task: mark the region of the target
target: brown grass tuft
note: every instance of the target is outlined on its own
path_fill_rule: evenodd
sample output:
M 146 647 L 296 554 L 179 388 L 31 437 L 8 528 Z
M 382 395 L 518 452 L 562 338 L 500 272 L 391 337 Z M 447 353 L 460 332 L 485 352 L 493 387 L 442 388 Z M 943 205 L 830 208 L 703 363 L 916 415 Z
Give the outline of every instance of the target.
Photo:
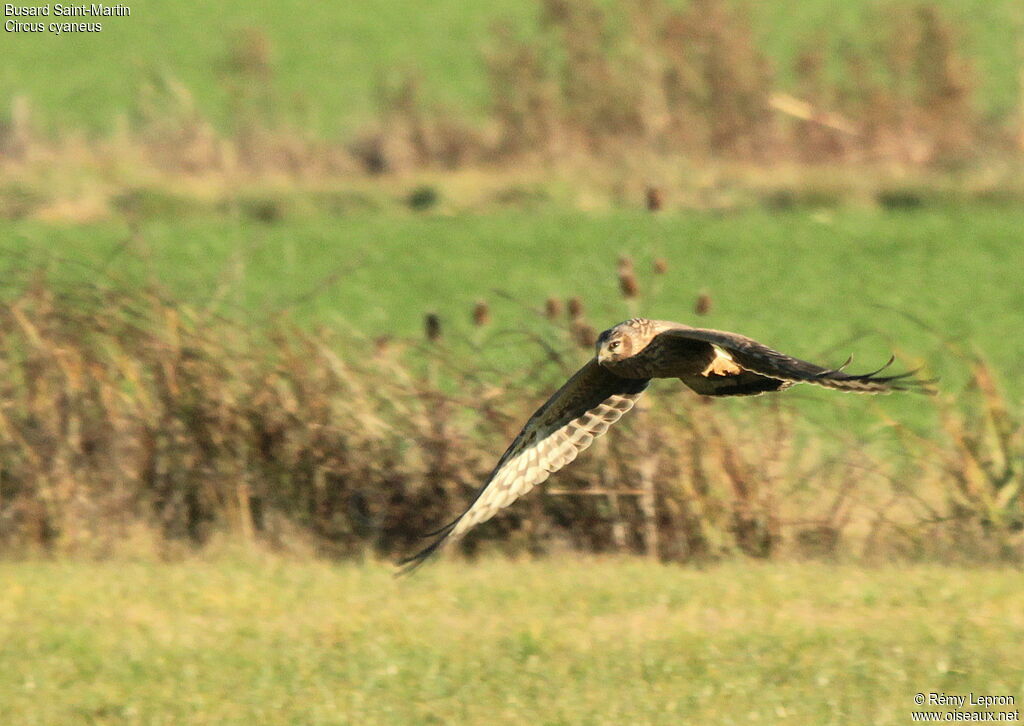
M 625 299 L 630 300 L 637 298 L 639 295 L 639 284 L 635 275 L 632 272 L 619 274 L 619 286 L 621 294 Z
M 426 339 L 431 342 L 436 342 L 441 339 L 442 334 L 441 321 L 439 316 L 434 313 L 427 313 L 424 318 L 424 331 Z
M 566 304 L 567 312 L 570 321 L 577 321 L 583 318 L 584 314 L 584 306 L 581 298 L 577 297 L 573 297 L 568 299 Z
M 658 187 L 648 186 L 645 192 L 645 203 L 648 211 L 656 212 L 661 210 L 664 204 L 664 194 L 662 189 Z
M 579 347 L 586 349 L 593 349 L 597 340 L 597 333 L 591 325 L 582 321 L 574 321 L 571 327 L 573 337 Z
M 472 321 L 475 326 L 480 327 L 488 325 L 491 319 L 489 306 L 486 301 L 480 300 L 474 304 L 472 315 Z

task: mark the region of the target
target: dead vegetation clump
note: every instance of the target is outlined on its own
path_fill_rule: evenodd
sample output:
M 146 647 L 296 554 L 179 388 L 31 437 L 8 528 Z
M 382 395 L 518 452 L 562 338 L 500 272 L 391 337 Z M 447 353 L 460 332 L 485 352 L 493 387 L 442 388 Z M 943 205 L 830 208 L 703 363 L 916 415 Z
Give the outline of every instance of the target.
M 727 0 L 693 0 L 681 8 L 665 0 L 610 4 L 592 0 L 546 0 L 541 5 L 540 38 L 525 42 L 505 27 L 498 28 L 488 60 L 496 120 L 502 130 L 500 149 L 506 152 L 601 153 L 617 147 L 635 154 L 638 150 L 697 158 L 724 158 L 758 164 L 793 160 L 809 163 L 885 160 L 918 165 L 962 161 L 982 153 L 979 122 L 973 109 L 976 81 L 952 22 L 932 5 L 887 5 L 873 23 L 885 33 L 868 53 L 828 49 L 828 38 L 815 38 L 815 47 L 799 55 L 794 71 L 797 86 L 791 91 L 780 86 L 775 69 L 760 48 L 743 7 Z M 842 83 L 831 82 L 824 71 L 827 57 L 840 59 Z
M 568 320 L 554 297 L 536 311 L 546 334 L 522 333 L 537 344 L 537 356 L 523 370 L 493 374 L 466 362 L 465 351 L 506 341 L 510 331 L 494 330 L 486 301 L 474 305 L 473 341 L 466 349 L 435 315 L 427 315 L 423 340 L 366 339 L 350 331 L 303 330 L 280 319 L 256 331 L 145 290 L 56 285 L 40 274 L 6 289 L 0 321 L 0 543 L 6 553 L 36 550 L 101 556 L 138 547 L 140 531 L 159 555 L 202 546 L 218 536 L 343 556 L 372 552 L 388 556 L 415 548 L 419 537 L 460 512 L 527 417 L 591 349 L 594 334 L 578 298 L 570 298 Z M 647 395 L 639 411 L 541 490 L 473 532 L 462 545 L 469 552 L 492 540 L 507 551 L 624 550 L 676 561 L 739 555 L 755 557 L 891 555 L 1020 558 L 1022 542 L 1021 415 L 999 394 L 988 369 L 978 363 L 968 407 L 941 401 L 945 434 L 925 437 L 907 434 L 899 456 L 807 428 L 781 398 L 744 399 L 742 407 L 661 387 Z

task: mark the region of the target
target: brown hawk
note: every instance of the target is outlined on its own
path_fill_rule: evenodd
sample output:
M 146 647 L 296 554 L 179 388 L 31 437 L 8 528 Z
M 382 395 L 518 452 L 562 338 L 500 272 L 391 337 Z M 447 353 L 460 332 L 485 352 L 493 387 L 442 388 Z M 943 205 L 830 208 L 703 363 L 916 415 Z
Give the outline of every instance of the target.
M 399 563 L 409 572 L 446 543 L 458 539 L 471 528 L 487 520 L 566 465 L 631 408 L 653 378 L 677 378 L 698 394 L 709 396 L 755 395 L 781 390 L 798 383 L 807 383 L 847 392 L 876 393 L 909 390 L 929 391 L 928 382 L 913 378 L 913 372 L 889 376 L 879 376 L 894 360 L 872 373 L 853 375 L 842 372 L 846 365 L 830 369 L 785 355 L 737 333 L 695 328 L 678 323 L 637 318 L 626 321 L 600 334 L 596 342 L 596 356 L 578 371 L 535 412 L 501 458 L 465 512 L 444 527 L 427 535 L 436 537 L 426 548 Z

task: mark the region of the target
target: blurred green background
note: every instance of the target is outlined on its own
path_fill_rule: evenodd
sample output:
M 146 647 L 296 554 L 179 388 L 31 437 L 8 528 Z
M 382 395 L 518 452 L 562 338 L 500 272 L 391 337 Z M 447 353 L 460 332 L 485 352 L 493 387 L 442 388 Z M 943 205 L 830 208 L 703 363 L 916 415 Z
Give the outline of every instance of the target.
M 481 113 L 490 99 L 481 57 L 494 22 L 508 21 L 525 33 L 535 32 L 538 5 L 508 0 L 485 4 L 446 0 L 423 3 L 406 0 L 378 0 L 330 5 L 291 0 L 273 3 L 233 0 L 212 4 L 187 0 L 171 3 L 142 0 L 130 4 L 131 17 L 105 19 L 106 29 L 100 34 L 5 34 L 5 52 L 0 74 L 0 98 L 23 93 L 34 99 L 47 125 L 102 130 L 133 106 L 135 90 L 152 72 L 172 74 L 194 93 L 205 113 L 228 126 L 230 106 L 221 77 L 231 36 L 247 29 L 258 28 L 272 43 L 277 91 L 292 103 L 295 119 L 322 134 L 349 130 L 374 118 L 378 79 L 399 70 L 420 73 L 432 100 Z M 869 49 L 878 42 L 892 4 L 867 0 L 838 4 L 825 0 L 809 0 L 798 4 L 750 3 L 745 7 L 760 44 L 786 78 L 799 51 L 833 41 Z M 1022 25 L 1020 5 L 1013 0 L 934 0 L 963 32 L 966 49 L 980 76 L 979 111 L 1004 115 L 1017 107 L 1019 88 L 1019 58 L 1014 53 Z

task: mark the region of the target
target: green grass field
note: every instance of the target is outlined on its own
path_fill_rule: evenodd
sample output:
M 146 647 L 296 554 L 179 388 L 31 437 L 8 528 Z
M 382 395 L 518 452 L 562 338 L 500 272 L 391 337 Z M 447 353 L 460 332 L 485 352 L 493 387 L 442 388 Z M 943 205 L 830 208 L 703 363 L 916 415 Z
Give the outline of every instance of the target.
M 409 0 L 378 0 L 328 5 L 312 2 L 256 3 L 234 0 L 212 4 L 191 0 L 169 3 L 143 0 L 131 3 L 132 17 L 105 19 L 103 33 L 4 33 L 4 53 L 0 63 L 0 105 L 14 94 L 25 94 L 37 105 L 36 121 L 49 128 L 109 129 L 116 118 L 131 113 L 139 86 L 154 73 L 170 74 L 193 92 L 203 113 L 223 124 L 229 119 L 229 91 L 222 75 L 230 38 L 242 29 L 257 28 L 266 34 L 274 50 L 275 86 L 287 115 L 307 129 L 327 133 L 355 127 L 374 118 L 375 88 L 381 73 L 414 70 L 424 78 L 428 99 L 477 113 L 488 103 L 486 76 L 480 58 L 490 24 L 505 17 L 521 28 L 534 28 L 536 11 L 534 4 L 508 0 L 485 4 L 448 0 L 420 3 Z M 784 80 L 802 47 L 818 46 L 828 36 L 864 47 L 883 21 L 885 5 L 867 0 L 837 4 L 828 0 L 814 0 L 798 4 L 750 3 L 754 28 Z M 1024 21 L 1015 0 L 968 3 L 957 0 L 942 0 L 936 3 L 947 11 L 964 34 L 980 85 L 982 112 L 1004 117 L 1019 101 L 1015 39 Z
M 436 564 L 410 579 L 394 580 L 386 564 L 344 565 L 276 559 L 219 559 L 178 564 L 0 563 L 0 722 L 14 726 L 93 724 L 661 724 L 907 724 L 918 692 L 1024 696 L 1024 666 L 1019 655 L 1024 632 L 1024 596 L 1018 571 L 924 567 L 866 569 L 820 565 L 759 566 L 745 562 L 699 570 L 612 559 Z
M 129 232 L 122 223 L 58 227 L 36 222 L 0 222 L 6 266 L 46 265 L 57 278 L 94 281 L 100 265 L 105 275 L 130 281 L 155 278 L 175 296 L 201 308 L 212 300 L 221 312 L 257 324 L 287 308 L 302 322 L 355 328 L 368 335 L 419 335 L 424 312 L 438 311 L 454 339 L 470 333 L 469 312 L 475 299 L 492 302 L 495 332 L 524 329 L 551 333 L 548 323 L 494 292 L 502 289 L 533 308 L 540 308 L 546 296 L 581 296 L 588 307 L 588 319 L 600 330 L 632 313 L 616 291 L 615 260 L 622 252 L 635 256 L 646 296 L 639 309 L 647 315 L 740 331 L 799 355 L 841 362 L 852 352 L 861 367 L 884 362 L 891 350 L 930 367 L 955 391 L 963 368 L 944 345 L 948 341 L 975 347 L 994 363 L 1013 395 L 1024 394 L 1019 378 L 1009 374 L 1024 365 L 1024 352 L 1013 311 L 1024 310 L 1024 291 L 1018 281 L 1024 214 L 1011 207 L 973 205 L 888 213 L 866 210 L 773 214 L 755 211 L 723 216 L 682 213 L 656 217 L 632 211 L 582 215 L 551 210 L 453 215 L 365 214 L 343 217 L 299 217 L 277 224 L 244 223 L 221 217 L 178 217 L 143 221 L 134 247 L 120 249 Z M 484 347 L 494 351 L 498 365 L 516 365 L 525 358 L 522 339 L 499 335 Z M 709 291 L 715 304 L 710 316 L 698 319 L 692 313 L 694 297 Z M 649 271 L 651 258 L 666 257 L 669 273 L 654 280 Z M 927 332 L 913 318 L 937 331 Z

